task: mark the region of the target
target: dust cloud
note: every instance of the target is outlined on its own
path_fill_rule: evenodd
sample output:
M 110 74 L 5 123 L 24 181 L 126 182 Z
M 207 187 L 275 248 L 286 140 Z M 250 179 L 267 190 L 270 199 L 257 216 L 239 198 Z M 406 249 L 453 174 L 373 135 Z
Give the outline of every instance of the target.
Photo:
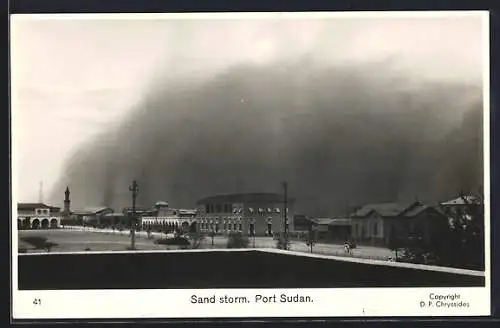
M 65 186 L 70 185 L 73 207 L 104 205 L 120 210 L 132 202 L 128 187 L 135 178 L 140 186 L 138 205 L 150 206 L 159 200 L 167 200 L 174 207 L 192 208 L 199 198 L 217 194 L 240 192 L 281 192 L 281 181 L 288 181 L 290 195 L 296 199 L 297 212 L 312 215 L 340 215 L 351 207 L 369 202 L 421 200 L 432 203 L 455 197 L 460 190 L 477 190 L 482 184 L 482 96 L 480 86 L 415 78 L 413 74 L 397 68 L 394 58 L 361 64 L 320 66 L 304 57 L 261 64 L 235 64 L 208 78 L 178 85 L 172 80 L 157 84 L 122 122 L 75 150 L 51 195 L 52 200 L 61 203 Z

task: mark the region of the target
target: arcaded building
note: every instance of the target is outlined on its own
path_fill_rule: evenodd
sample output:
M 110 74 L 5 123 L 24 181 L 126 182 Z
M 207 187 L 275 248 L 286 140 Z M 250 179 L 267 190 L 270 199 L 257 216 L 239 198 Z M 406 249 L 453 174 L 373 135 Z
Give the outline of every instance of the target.
M 176 231 L 191 232 L 197 231 L 196 209 L 181 209 L 171 208 L 167 202 L 163 201 L 160 201 L 155 204 L 155 210 L 149 215 L 145 215 L 141 216 L 141 225 L 143 230 L 163 231 L 172 232 Z
M 41 203 L 18 203 L 17 213 L 18 215 L 17 221 L 17 225 L 19 230 L 24 229 L 42 229 L 55 228 L 59 227 L 60 223 L 60 208 L 58 207 L 51 206 Z
M 285 198 L 283 194 L 267 193 L 244 193 L 240 194 L 233 194 L 213 196 L 202 199 L 197 202 L 197 221 L 201 232 L 209 232 L 213 231 L 217 234 L 226 235 L 232 232 L 240 232 L 245 235 L 252 236 L 271 236 L 277 233 L 283 232 L 285 228 Z M 289 197 L 286 201 L 287 213 L 286 217 L 289 232 L 294 231 L 293 221 L 294 211 L 294 200 Z

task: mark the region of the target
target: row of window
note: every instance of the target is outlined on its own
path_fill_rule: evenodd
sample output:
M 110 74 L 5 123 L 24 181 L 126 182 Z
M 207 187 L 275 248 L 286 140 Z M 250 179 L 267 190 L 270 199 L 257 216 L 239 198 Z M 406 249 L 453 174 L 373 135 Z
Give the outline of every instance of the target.
M 234 208 L 232 204 L 206 204 L 205 207 L 205 212 L 208 213 L 231 213 L 235 214 L 239 213 L 243 213 L 243 208 Z M 248 208 L 249 213 L 281 213 L 281 212 L 280 208 L 260 208 L 256 209 L 249 207 L 251 208 Z M 288 213 L 288 208 L 287 211 Z
M 223 224 L 222 227 L 222 231 L 227 232 L 242 232 L 243 230 L 242 224 Z M 200 230 L 205 231 L 212 231 L 217 233 L 217 232 L 221 231 L 219 228 L 219 224 L 201 224 L 200 226 Z M 255 234 L 255 228 L 254 224 L 250 224 L 248 227 L 248 232 L 251 236 Z M 272 230 L 272 225 L 270 222 L 267 226 L 266 233 L 268 235 L 272 235 L 273 231 Z
M 203 218 L 200 223 L 213 223 L 211 222 L 218 223 L 220 222 L 225 223 L 231 223 L 235 221 L 239 221 L 238 222 L 242 221 L 242 220 L 251 222 L 255 222 L 257 220 L 254 218 L 208 218 Z M 272 217 L 268 217 L 267 220 L 268 223 L 272 223 L 273 219 Z
M 233 212 L 233 208 L 232 204 L 206 204 L 205 207 L 205 212 L 208 213 L 231 213 Z
M 239 232 L 243 231 L 243 226 L 241 223 L 235 224 L 237 223 L 230 224 L 232 223 L 226 223 L 222 224 L 222 231 L 239 231 Z M 216 232 L 220 231 L 220 226 L 221 225 L 217 224 L 200 223 L 200 230 L 207 231 L 212 231 Z M 252 222 L 248 227 L 248 231 L 252 234 L 255 230 L 255 226 Z M 267 231 L 265 231 L 269 234 L 272 234 L 272 223 L 268 223 L 267 226 Z M 287 229 L 289 228 L 289 224 L 286 224 Z
M 49 215 L 50 213 L 49 209 L 36 209 L 35 211 L 36 215 Z
M 222 230 L 225 231 L 242 231 L 244 226 L 240 223 L 223 223 L 222 226 Z M 213 224 L 205 223 L 200 223 L 200 229 L 203 230 L 213 231 L 217 232 L 220 230 L 220 226 L 221 225 L 212 223 Z M 253 224 L 250 224 L 250 228 L 249 229 L 253 231 Z

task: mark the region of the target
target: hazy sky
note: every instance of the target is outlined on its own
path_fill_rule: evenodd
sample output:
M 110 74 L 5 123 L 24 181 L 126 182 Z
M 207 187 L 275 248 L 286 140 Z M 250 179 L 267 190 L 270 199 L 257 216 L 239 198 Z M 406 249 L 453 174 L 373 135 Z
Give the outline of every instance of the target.
M 181 19 L 140 16 L 131 19 L 121 15 L 99 17 L 11 16 L 11 52 L 13 147 L 19 192 L 19 201 L 37 201 L 40 180 L 44 183 L 45 196 L 49 194 L 60 175 L 66 160 L 78 145 L 115 125 L 160 83 L 190 83 L 191 79 L 208 79 L 216 73 L 238 63 L 266 64 L 305 55 L 312 62 L 324 65 L 352 64 L 398 57 L 397 67 L 431 79 L 477 83 L 482 79 L 483 35 L 483 16 L 475 14 L 418 16 L 412 18 L 407 12 L 404 17 L 342 16 L 317 19 L 306 16 L 267 18 L 228 16 L 222 19 L 187 16 Z

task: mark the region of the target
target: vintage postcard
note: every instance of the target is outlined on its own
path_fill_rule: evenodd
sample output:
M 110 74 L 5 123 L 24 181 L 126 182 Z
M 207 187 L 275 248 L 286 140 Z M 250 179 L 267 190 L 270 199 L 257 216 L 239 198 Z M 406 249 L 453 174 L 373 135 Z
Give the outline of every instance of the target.
M 14 319 L 251 318 L 290 317 L 490 316 L 489 12 L 456 11 L 452 12 L 380 12 L 11 15 L 11 54 L 12 182 L 12 306 Z

